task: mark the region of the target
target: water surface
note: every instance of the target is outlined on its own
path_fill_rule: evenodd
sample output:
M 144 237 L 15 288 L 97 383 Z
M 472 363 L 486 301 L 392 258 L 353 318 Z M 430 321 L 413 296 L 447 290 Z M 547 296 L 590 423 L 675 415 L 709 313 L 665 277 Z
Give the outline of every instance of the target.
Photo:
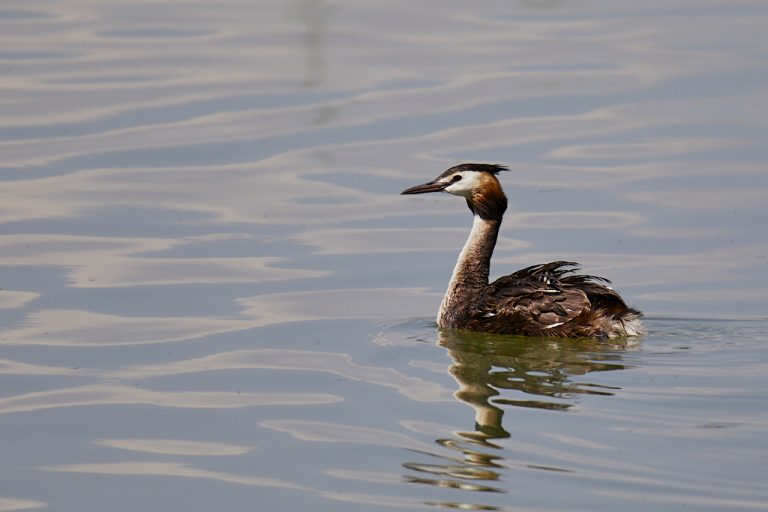
M 35 509 L 65 510 L 208 509 L 364 510 L 457 508 L 473 510 L 767 510 L 768 350 L 767 134 L 768 9 L 759 1 L 652 1 L 630 6 L 603 1 L 433 2 L 132 2 L 6 2 L 0 10 L 0 372 L 0 511 Z M 432 319 L 471 220 L 462 202 L 444 196 L 400 197 L 399 192 L 463 161 L 501 162 L 511 167 L 501 178 L 511 200 L 494 259 L 494 276 L 552 258 L 581 261 L 585 271 L 610 277 L 629 302 L 646 312 L 648 335 L 630 342 L 559 341 L 438 332 Z

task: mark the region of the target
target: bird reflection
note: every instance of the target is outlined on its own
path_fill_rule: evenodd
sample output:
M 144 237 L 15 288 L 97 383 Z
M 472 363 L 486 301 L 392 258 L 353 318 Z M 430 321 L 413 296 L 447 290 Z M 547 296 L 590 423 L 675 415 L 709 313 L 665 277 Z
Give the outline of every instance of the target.
M 301 0 L 299 7 L 299 14 L 305 29 L 302 34 L 302 43 L 305 49 L 306 61 L 306 79 L 303 85 L 307 87 L 315 87 L 321 84 L 325 79 L 326 64 L 324 43 L 328 30 L 328 8 L 323 0 Z
M 474 409 L 474 429 L 465 431 L 456 431 L 452 437 L 436 439 L 436 443 L 453 453 L 424 453 L 439 460 L 434 463 L 405 462 L 403 466 L 414 473 L 403 477 L 409 482 L 459 489 L 500 493 L 507 491 L 496 484 L 505 465 L 502 446 L 496 441 L 512 437 L 503 422 L 504 414 L 515 406 L 553 411 L 567 411 L 576 405 L 579 396 L 585 394 L 611 396 L 618 388 L 589 382 L 581 378 L 589 373 L 624 369 L 622 354 L 627 347 L 621 344 L 607 344 L 592 340 L 566 340 L 503 336 L 446 330 L 439 332 L 438 343 L 446 349 L 452 361 L 448 370 L 459 386 L 454 396 Z M 439 507 L 478 510 L 499 510 L 494 506 L 453 502 L 429 503 Z

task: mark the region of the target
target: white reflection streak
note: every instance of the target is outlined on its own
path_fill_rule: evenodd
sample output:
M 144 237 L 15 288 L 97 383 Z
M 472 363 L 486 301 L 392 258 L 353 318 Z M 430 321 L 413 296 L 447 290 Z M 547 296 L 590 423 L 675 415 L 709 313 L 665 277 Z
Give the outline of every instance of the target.
M 317 254 L 371 254 L 414 252 L 445 250 L 453 251 L 466 239 L 466 230 L 450 228 L 410 229 L 400 228 L 378 229 L 373 230 L 368 229 L 338 228 L 331 230 L 321 230 L 305 232 L 289 237 L 302 243 L 312 246 Z M 505 248 L 514 248 L 521 249 L 531 246 L 527 242 L 505 237 L 499 237 L 499 243 L 503 244 Z M 416 244 L 402 245 L 411 240 L 419 242 Z
M 274 267 L 282 258 L 270 257 L 242 257 L 196 258 L 148 257 L 141 254 L 174 249 L 212 241 L 248 238 L 241 234 L 226 234 L 213 237 L 192 237 L 177 239 L 149 238 L 128 238 L 60 235 L 30 235 L 0 236 L 0 248 L 3 252 L 2 265 L 40 265 L 66 267 L 71 286 L 85 288 L 180 284 L 273 281 L 320 277 L 327 273 L 320 271 Z M 33 296 L 28 294 L 22 297 L 17 295 L 16 300 L 32 300 Z M 0 307 L 4 295 L 0 291 Z
M 32 292 L 8 290 L 0 289 L 0 309 L 11 309 L 20 307 L 38 298 L 40 294 Z
M 105 405 L 124 405 L 135 404 L 177 408 L 222 409 L 258 406 L 283 405 L 304 405 L 327 404 L 343 401 L 341 397 L 332 394 L 314 393 L 271 393 L 233 392 L 188 392 L 156 391 L 132 386 L 110 385 L 89 385 L 85 386 L 30 393 L 15 396 L 0 398 L 0 414 L 35 411 L 54 408 Z
M 718 497 L 706 492 L 707 489 L 690 489 L 695 492 L 689 494 L 667 495 L 643 493 L 629 491 L 597 489 L 593 491 L 596 495 L 605 496 L 616 500 L 640 502 L 645 506 L 649 504 L 684 505 L 688 507 L 694 506 L 703 507 L 699 510 L 706 510 L 716 507 L 722 507 L 722 510 L 768 510 L 764 496 L 758 496 L 754 499 L 745 499 L 741 497 L 728 498 Z M 714 492 L 722 492 L 723 489 L 708 489 Z
M 260 423 L 261 426 L 286 433 L 302 441 L 362 444 L 367 444 L 424 451 L 430 453 L 435 452 L 435 445 L 418 441 L 408 436 L 387 430 L 333 423 L 313 421 L 293 420 L 268 420 Z
M 395 508 L 405 508 L 410 510 L 423 509 L 434 510 L 434 507 L 416 498 L 411 498 L 398 496 L 394 496 L 390 494 L 381 495 L 357 493 L 341 493 L 334 491 L 322 491 L 318 493 L 322 497 L 347 503 L 356 503 L 371 506 Z M 477 506 L 469 506 L 457 508 L 477 509 Z M 518 512 L 518 509 L 513 509 L 505 508 L 506 511 L 513 512 Z M 525 512 L 530 512 L 530 509 L 526 509 Z
M 0 497 L 0 512 L 12 512 L 16 511 L 47 507 L 48 503 L 32 500 Z
M 291 488 L 301 490 L 309 490 L 291 482 L 276 479 L 242 475 L 198 469 L 185 464 L 170 462 L 126 462 L 78 464 L 40 467 L 39 469 L 58 472 L 115 475 L 148 476 L 164 476 L 188 478 L 201 478 L 215 480 L 223 482 L 250 486 L 286 488 Z
M 269 487 L 310 492 L 322 497 L 339 501 L 381 505 L 381 506 L 419 508 L 425 506 L 420 501 L 390 496 L 332 492 L 304 486 L 284 480 L 198 469 L 186 464 L 170 462 L 116 462 L 114 463 L 99 463 L 50 466 L 38 468 L 43 470 L 56 472 L 84 474 L 132 476 L 174 477 L 207 479 L 226 483 L 257 487 Z
M 427 311 L 438 295 L 414 288 L 335 290 L 269 294 L 236 301 L 245 308 L 239 316 L 232 318 L 208 317 L 129 317 L 78 310 L 41 310 L 28 315 L 23 326 L 5 331 L 0 339 L 0 345 L 16 344 L 74 346 L 97 346 L 153 344 L 195 339 L 210 335 L 238 331 L 280 323 L 295 321 L 359 318 L 411 318 L 420 310 Z
M 106 261 L 94 261 L 86 268 L 72 267 L 70 276 L 77 287 L 111 287 L 153 285 L 231 283 L 281 281 L 295 279 L 316 278 L 327 274 L 327 272 L 275 267 L 271 264 L 280 262 L 282 258 L 268 257 L 185 258 L 116 258 Z
M 201 358 L 186 360 L 160 365 L 151 365 L 132 367 L 109 375 L 124 378 L 147 378 L 192 373 L 239 369 L 295 370 L 303 372 L 313 371 L 330 373 L 354 380 L 396 389 L 400 393 L 414 400 L 421 401 L 452 401 L 452 391 L 436 383 L 413 377 L 409 377 L 392 368 L 387 368 L 356 365 L 348 354 L 305 351 L 299 350 L 255 349 L 221 353 Z
M 391 209 L 391 205 L 378 194 L 358 192 L 354 196 L 354 201 L 350 204 L 350 190 L 346 187 L 308 180 L 296 173 L 296 167 L 289 163 L 286 170 L 270 161 L 256 167 L 262 172 L 254 173 L 254 164 L 242 165 L 225 165 L 203 168 L 189 168 L 114 169 L 78 171 L 61 176 L 6 182 L 0 191 L 3 207 L 0 211 L 0 221 L 6 222 L 78 215 L 90 209 L 120 206 L 155 208 L 160 201 L 166 210 L 194 211 L 212 218 L 211 222 L 271 224 L 311 224 L 323 221 L 317 217 L 328 210 L 329 199 L 338 216 L 348 215 L 360 218 L 366 216 L 375 217 Z M 307 199 L 321 198 L 324 204 L 313 204 Z M 219 194 L 211 195 L 211 189 L 220 190 Z M 367 206 L 360 210 L 361 202 Z
M 548 157 L 558 159 L 622 159 L 631 160 L 641 158 L 645 159 L 669 157 L 701 151 L 709 151 L 717 149 L 733 148 L 748 145 L 744 140 L 721 139 L 672 138 L 655 140 L 620 143 L 609 143 L 589 144 L 562 146 L 549 152 Z
M 208 442 L 168 439 L 105 439 L 96 441 L 98 445 L 125 450 L 163 455 L 200 456 L 236 456 L 245 454 L 251 451 L 254 447 L 215 442 Z
M 0 339 L 0 344 L 31 345 L 86 346 L 132 345 L 161 343 L 194 339 L 210 335 L 243 330 L 259 325 L 249 320 L 199 317 L 127 317 L 89 312 L 80 310 L 44 310 L 31 313 L 25 320 L 25 326 L 5 331 Z
M 398 484 L 402 482 L 402 475 L 398 473 L 391 473 L 368 471 L 351 470 L 331 469 L 327 469 L 322 472 L 324 473 L 342 479 L 381 484 Z
M 81 375 L 74 369 L 70 368 L 56 367 L 40 365 L 29 364 L 17 361 L 5 359 L 0 359 L 0 374 L 11 375 Z
M 645 223 L 645 218 L 640 215 L 623 212 L 579 211 L 570 211 L 562 210 L 555 212 L 515 213 L 509 216 L 507 223 L 517 228 L 534 229 L 542 229 L 553 228 L 557 229 L 580 228 L 587 226 L 591 229 L 626 229 Z
M 306 292 L 297 292 L 263 295 L 236 301 L 247 309 L 242 313 L 261 325 L 282 322 L 328 319 L 351 319 L 412 318 L 420 312 L 431 315 L 431 309 L 440 294 L 428 292 L 419 288 L 369 288 L 365 289 L 342 289 Z
M 754 207 L 761 207 L 765 205 L 766 195 L 765 190 L 758 188 L 734 188 L 730 186 L 725 194 L 723 189 L 695 189 L 695 184 L 683 190 L 657 190 L 626 193 L 626 199 L 655 206 L 677 210 L 700 211 L 710 213 L 719 210 L 743 210 Z

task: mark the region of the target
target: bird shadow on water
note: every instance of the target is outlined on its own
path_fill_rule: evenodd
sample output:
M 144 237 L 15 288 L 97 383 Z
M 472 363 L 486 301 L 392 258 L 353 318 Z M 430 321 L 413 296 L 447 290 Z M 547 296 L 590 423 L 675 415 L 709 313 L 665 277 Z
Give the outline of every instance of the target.
M 508 491 L 498 485 L 511 461 L 504 461 L 509 454 L 499 441 L 508 439 L 514 442 L 509 426 L 505 424 L 505 412 L 512 412 L 515 407 L 564 413 L 572 409 L 583 395 L 611 396 L 620 388 L 590 382 L 583 377 L 592 373 L 628 369 L 623 356 L 634 345 L 630 342 L 620 341 L 607 343 L 588 339 L 562 339 L 503 336 L 457 331 L 437 330 L 437 343 L 446 350 L 452 362 L 447 369 L 458 385 L 453 397 L 474 409 L 474 426 L 472 430 L 454 431 L 451 436 L 435 438 L 435 443 L 448 450 L 449 454 L 418 452 L 438 461 L 430 463 L 406 462 L 402 466 L 410 472 L 402 478 L 407 482 L 468 491 L 503 493 Z M 496 506 L 453 502 L 432 502 L 426 504 L 439 507 L 478 510 L 502 510 Z M 525 468 L 567 472 L 565 469 L 524 464 Z

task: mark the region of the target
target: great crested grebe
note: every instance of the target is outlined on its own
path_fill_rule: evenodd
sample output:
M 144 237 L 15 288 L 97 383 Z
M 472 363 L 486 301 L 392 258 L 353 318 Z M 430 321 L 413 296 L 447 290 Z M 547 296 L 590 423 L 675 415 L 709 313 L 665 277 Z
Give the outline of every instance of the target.
M 507 207 L 507 199 L 496 176 L 507 167 L 500 165 L 466 163 L 448 169 L 432 181 L 406 189 L 401 194 L 417 194 L 433 192 L 445 192 L 465 198 L 468 206 L 474 215 L 473 225 L 466 243 L 460 254 L 437 317 L 438 327 L 504 334 L 559 337 L 595 337 L 599 338 L 637 335 L 642 333 L 641 312 L 627 306 L 618 293 L 601 283 L 610 283 L 607 279 L 595 276 L 574 274 L 576 262 L 557 261 L 528 267 L 489 283 L 490 263 L 503 215 Z

